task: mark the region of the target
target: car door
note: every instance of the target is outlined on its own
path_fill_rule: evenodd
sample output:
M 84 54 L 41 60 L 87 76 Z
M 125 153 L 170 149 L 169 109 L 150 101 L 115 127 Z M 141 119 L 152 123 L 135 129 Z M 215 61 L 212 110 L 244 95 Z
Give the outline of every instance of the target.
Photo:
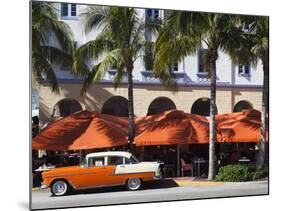
M 105 157 L 93 157 L 88 159 L 88 164 L 86 168 L 85 166 L 79 175 L 77 176 L 79 176 L 78 180 L 79 178 L 78 184 L 79 188 L 88 188 L 93 187 L 104 186 L 106 183 L 105 179 L 106 171 L 105 161 Z
M 107 159 L 106 177 L 107 184 L 110 185 L 115 185 L 124 184 L 125 182 L 126 175 L 124 174 L 116 174 L 116 168 L 125 168 L 124 161 L 124 157 L 120 156 L 108 156 Z

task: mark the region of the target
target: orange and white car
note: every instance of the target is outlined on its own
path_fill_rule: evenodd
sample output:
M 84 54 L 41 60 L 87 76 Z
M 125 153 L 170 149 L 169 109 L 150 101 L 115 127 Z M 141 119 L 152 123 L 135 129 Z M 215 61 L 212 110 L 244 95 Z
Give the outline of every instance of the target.
M 84 162 L 79 166 L 64 167 L 52 169 L 42 174 L 43 180 L 41 188 L 46 188 L 50 187 L 53 195 L 58 196 L 64 195 L 68 193 L 73 189 L 84 189 L 98 187 L 121 185 L 126 185 L 128 190 L 138 190 L 144 181 L 148 181 L 156 179 L 160 179 L 162 175 L 160 167 L 161 163 L 153 162 L 139 162 L 131 153 L 119 151 L 114 151 L 110 152 L 101 152 L 88 154 Z

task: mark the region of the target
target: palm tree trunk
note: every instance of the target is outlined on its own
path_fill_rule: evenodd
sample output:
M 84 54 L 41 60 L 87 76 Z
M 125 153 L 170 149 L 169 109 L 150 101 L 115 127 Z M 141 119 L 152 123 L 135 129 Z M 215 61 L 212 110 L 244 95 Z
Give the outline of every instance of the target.
M 128 112 L 129 130 L 128 138 L 129 144 L 129 151 L 132 152 L 133 150 L 133 145 L 135 134 L 135 130 L 134 113 L 134 108 L 133 91 L 133 82 L 132 73 L 133 67 L 127 69 L 128 75 Z
M 212 58 L 214 59 L 211 59 L 211 83 L 210 102 L 210 111 L 209 130 L 209 163 L 208 180 L 213 180 L 215 175 L 215 160 L 216 162 L 215 153 L 216 131 L 216 127 L 215 116 L 217 112 L 216 103 L 216 59 Z
M 261 122 L 261 138 L 259 146 L 259 149 L 257 161 L 257 166 L 258 168 L 262 168 L 264 166 L 265 158 L 265 153 L 266 135 L 266 130 L 267 126 L 266 115 L 268 108 L 268 91 L 269 85 L 268 87 L 269 79 L 269 68 L 268 63 L 267 61 L 263 61 L 263 73 L 264 71 L 263 80 L 263 86 L 262 103 Z

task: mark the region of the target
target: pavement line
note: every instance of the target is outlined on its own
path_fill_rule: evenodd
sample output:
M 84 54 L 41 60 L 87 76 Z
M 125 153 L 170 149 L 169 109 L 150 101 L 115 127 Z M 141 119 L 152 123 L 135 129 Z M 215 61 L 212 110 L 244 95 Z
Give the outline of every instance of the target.
M 187 181 L 177 180 L 173 180 L 178 184 L 176 185 L 183 186 L 223 186 L 224 184 L 224 182 L 220 182 L 204 181 Z

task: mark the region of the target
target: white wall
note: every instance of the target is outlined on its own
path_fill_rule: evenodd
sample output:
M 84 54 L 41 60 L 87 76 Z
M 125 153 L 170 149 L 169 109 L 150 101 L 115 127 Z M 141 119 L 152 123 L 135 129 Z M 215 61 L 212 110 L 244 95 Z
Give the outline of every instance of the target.
M 226 83 L 229 84 L 233 83 L 239 85 L 262 85 L 262 76 L 263 72 L 262 69 L 262 65 L 258 63 L 257 67 L 250 67 L 250 77 L 242 76 L 238 74 L 238 67 L 232 64 L 230 57 L 223 52 L 219 52 L 219 57 L 217 61 L 217 72 L 218 82 Z M 208 82 L 208 79 L 202 79 L 197 76 L 198 68 L 198 51 L 194 55 L 188 56 L 183 61 L 179 62 L 179 68 L 178 72 L 185 72 L 186 76 L 180 80 L 181 82 L 190 83 L 204 83 Z M 95 39 L 99 32 L 98 31 L 94 31 L 88 34 L 84 34 L 83 22 L 81 17 L 77 16 L 77 18 L 71 19 L 61 19 L 64 21 L 70 26 L 73 32 L 75 41 L 78 41 L 78 46 L 82 45 L 88 41 Z M 134 64 L 134 80 L 139 81 L 145 82 L 141 73 L 141 71 L 145 71 L 144 63 L 140 57 Z M 73 78 L 70 72 L 64 71 L 60 71 L 59 66 L 55 66 L 57 77 L 63 79 L 69 79 Z M 77 5 L 77 15 L 81 14 L 86 7 L 85 5 Z M 144 21 L 145 15 L 145 9 L 137 9 L 139 15 Z M 104 80 L 111 80 L 110 75 L 106 74 Z M 56 2 L 56 7 L 60 10 L 60 4 Z M 161 18 L 163 16 L 161 12 L 160 14 Z

